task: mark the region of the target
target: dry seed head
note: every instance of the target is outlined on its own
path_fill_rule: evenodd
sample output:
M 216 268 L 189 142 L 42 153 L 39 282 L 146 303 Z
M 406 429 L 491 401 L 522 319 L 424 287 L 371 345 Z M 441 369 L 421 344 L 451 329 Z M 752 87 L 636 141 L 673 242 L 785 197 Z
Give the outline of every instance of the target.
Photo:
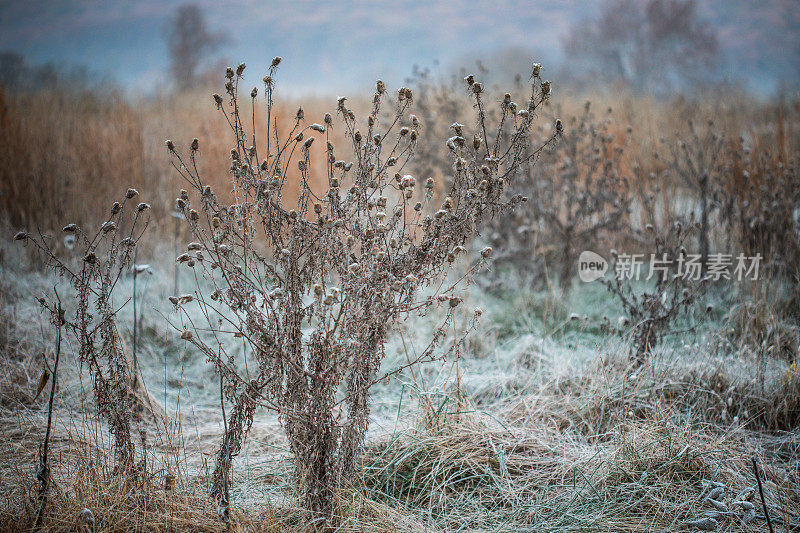
M 85 255 L 83 259 L 85 263 L 92 264 L 96 263 L 96 255 L 95 253 L 90 251 Z
M 90 530 L 92 530 L 95 524 L 95 519 L 93 514 L 91 510 L 87 508 L 83 508 L 79 514 L 77 522 L 80 528 L 85 527 Z
M 183 331 L 181 335 L 181 339 L 184 340 L 188 341 L 192 339 L 193 335 L 191 331 L 187 329 Z
M 20 231 L 14 235 L 14 240 L 18 241 L 27 239 L 28 235 L 25 231 Z
M 127 199 L 131 199 L 138 195 L 138 191 L 136 189 L 130 188 L 126 191 L 126 197 Z
M 537 78 L 540 76 L 542 65 L 539 63 L 534 63 L 532 67 L 532 73 L 531 77 L 533 78 Z
M 227 67 L 225 77 L 229 79 L 232 79 L 234 75 L 234 72 L 232 68 L 231 67 Z
M 190 212 L 190 220 L 193 221 L 198 221 L 199 219 L 199 215 L 197 211 L 193 209 L 191 209 Z
M 101 229 L 103 233 L 107 233 L 116 229 L 116 224 L 113 222 L 105 222 L 101 227 Z
M 315 123 L 311 125 L 310 128 L 311 129 L 318 132 L 323 133 L 325 132 L 325 127 L 317 123 Z
M 551 92 L 551 83 L 548 79 L 548 81 L 544 81 L 541 85 L 542 93 L 545 96 L 549 96 Z
M 173 141 L 172 141 L 168 139 L 165 142 L 166 145 L 169 151 L 174 152 L 175 148 Z
M 491 255 L 493 251 L 492 247 L 486 246 L 488 247 L 483 248 L 480 253 L 483 258 L 487 258 Z
M 296 113 L 296 118 L 297 120 L 301 120 L 304 119 L 304 112 L 301 106 Z
M 78 228 L 77 224 L 72 223 L 74 224 L 69 224 L 62 229 L 62 231 L 69 233 L 75 232 Z
M 474 83 L 472 86 L 472 91 L 474 94 L 478 94 L 482 93 L 482 84 L 480 83 Z
M 140 212 L 150 208 L 150 205 L 146 203 L 142 202 L 137 205 L 137 211 Z
M 277 56 L 272 60 L 271 67 L 273 68 L 277 67 L 280 63 L 282 61 L 282 57 L 278 56 Z

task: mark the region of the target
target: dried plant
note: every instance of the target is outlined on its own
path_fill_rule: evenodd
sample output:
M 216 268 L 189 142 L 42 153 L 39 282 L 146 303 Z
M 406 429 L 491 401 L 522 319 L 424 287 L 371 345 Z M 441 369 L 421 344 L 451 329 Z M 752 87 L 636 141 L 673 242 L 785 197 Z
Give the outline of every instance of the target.
M 629 357 L 633 365 L 637 367 L 644 363 L 664 336 L 670 333 L 679 333 L 672 328 L 680 317 L 692 312 L 694 305 L 705 289 L 706 279 L 702 274 L 700 263 L 690 258 L 684 245 L 692 231 L 692 225 L 685 231 L 681 222 L 677 222 L 671 227 L 660 232 L 651 225 L 647 226 L 643 240 L 649 246 L 645 249 L 651 253 L 624 256 L 613 250 L 610 267 L 614 276 L 599 279 L 610 294 L 617 299 L 626 315 L 620 317 L 616 326 L 606 318 L 602 327 L 604 331 L 630 337 L 632 342 Z M 641 284 L 636 282 L 648 266 L 652 267 L 647 276 L 647 283 Z
M 143 203 L 130 207 L 139 192 L 130 188 L 121 202 L 115 202 L 107 219 L 96 232 L 87 232 L 75 223 L 63 227 L 63 232 L 74 240 L 74 248 L 81 250 L 81 258 L 77 266 L 53 254 L 52 240 L 39 233 L 35 235 L 25 232 L 16 233 L 15 239 L 35 246 L 43 256 L 48 266 L 60 275 L 68 279 L 73 289 L 77 307 L 72 314 L 63 318 L 63 328 L 74 335 L 79 347 L 78 357 L 81 364 L 88 366 L 92 379 L 96 407 L 99 414 L 108 424 L 113 437 L 114 451 L 118 469 L 129 482 L 135 483 L 141 480 L 132 433 L 132 423 L 145 413 L 152 415 L 162 412 L 160 406 L 146 391 L 117 326 L 117 311 L 112 296 L 117 283 L 132 261 L 136 246 L 147 226 L 149 204 Z M 63 317 L 59 302 L 41 296 L 38 303 L 53 316 Z M 125 217 L 128 211 L 133 211 L 132 215 Z
M 530 192 L 532 200 L 527 208 L 516 213 L 520 223 L 516 226 L 517 239 L 525 239 L 521 249 L 533 251 L 534 230 L 540 227 L 541 240 L 550 243 L 557 243 L 560 287 L 567 294 L 573 281 L 578 255 L 581 251 L 596 247 L 600 239 L 626 227 L 631 203 L 628 180 L 622 175 L 621 164 L 624 141 L 615 137 L 611 130 L 611 109 L 601 120 L 595 116 L 588 101 L 581 116 L 571 118 L 558 148 L 545 151 L 537 165 L 530 170 L 518 184 Z
M 798 170 L 800 159 L 785 163 L 767 151 L 755 157 L 740 144 L 733 149 L 729 158 L 732 162 L 726 170 L 726 187 L 723 192 L 724 206 L 723 214 L 727 223 L 729 233 L 742 251 L 751 256 L 760 254 L 764 259 L 768 272 L 796 278 L 798 273 L 797 266 L 800 259 L 800 222 L 796 216 L 800 207 L 800 177 Z
M 709 120 L 704 127 L 698 127 L 693 120 L 689 120 L 686 131 L 676 132 L 674 142 L 663 141 L 664 149 L 659 157 L 666 165 L 665 178 L 675 177 L 680 187 L 687 193 L 687 197 L 698 203 L 699 218 L 698 245 L 702 266 L 708 262 L 710 243 L 711 222 L 710 218 L 712 213 L 719 204 L 720 199 L 721 161 L 723 155 L 724 137 L 717 133 L 713 120 Z
M 225 96 L 214 95 L 214 101 L 230 125 L 234 137 L 230 168 L 235 202 L 225 206 L 197 172 L 198 140 L 184 156 L 167 140 L 177 171 L 192 186 L 195 200 L 185 190 L 177 200 L 196 240 L 176 259 L 213 284 L 213 291 L 197 283 L 196 294 L 172 297 L 173 303 L 181 310 L 183 337 L 204 353 L 220 375 L 221 405 L 232 404 L 217 459 L 212 491 L 223 519 L 228 513 L 230 464 L 240 449 L 259 405 L 278 411 L 295 459 L 295 473 L 302 504 L 311 514 L 310 523 L 319 528 L 335 524 L 337 491 L 353 470 L 367 431 L 370 387 L 390 375 L 379 372 L 389 328 L 409 315 L 427 315 L 436 325 L 429 345 L 408 365 L 440 359 L 459 344 L 440 350 L 462 298 L 457 293 L 493 252 L 483 248 L 478 259 L 447 284 L 445 279 L 483 221 L 500 215 L 524 200 L 519 194 L 508 198 L 505 189 L 520 167 L 536 155 L 528 152 L 528 130 L 549 92 L 550 84 L 533 75 L 529 93 L 518 114 L 502 101 L 499 128 L 511 123 L 512 135 L 488 139 L 484 87 L 471 76 L 464 79 L 477 116 L 472 129 L 456 123 L 446 144 L 451 155 L 453 177 L 440 204 L 434 205 L 434 179 L 419 180 L 403 172 L 417 147 L 419 120 L 410 112 L 413 100 L 412 90 L 402 86 L 391 100 L 384 82 L 378 81 L 367 120 L 361 124 L 342 96 L 338 102 L 336 122 L 331 114 L 310 125 L 299 108 L 289 132 L 278 132 L 274 101 L 274 75 L 281 58 L 276 58 L 264 80 L 267 130 L 257 138 L 254 118 L 239 114 L 244 65 L 228 69 Z M 255 359 L 255 369 L 239 364 L 225 346 L 224 337 L 243 337 Z M 315 191 L 311 154 L 320 143 L 326 171 L 324 185 Z M 331 140 L 331 128 L 342 128 L 348 145 L 337 152 Z M 193 323 L 185 305 L 195 299 L 206 324 Z M 299 182 L 300 196 L 292 203 L 284 193 Z M 439 323 L 431 313 L 441 305 L 445 309 Z M 257 88 L 248 93 L 255 104 Z

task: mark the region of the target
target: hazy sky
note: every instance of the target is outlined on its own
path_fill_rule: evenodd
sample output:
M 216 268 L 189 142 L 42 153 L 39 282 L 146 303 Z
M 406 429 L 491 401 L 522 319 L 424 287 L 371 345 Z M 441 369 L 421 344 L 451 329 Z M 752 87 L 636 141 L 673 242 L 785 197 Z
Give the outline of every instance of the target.
M 529 51 L 531 56 L 551 65 L 559 64 L 561 40 L 575 19 L 593 16 L 599 9 L 600 1 L 555 0 L 339 1 L 278 0 L 272 1 L 239 0 L 229 2 L 198 0 L 211 29 L 225 33 L 227 40 L 219 55 L 234 64 L 244 60 L 257 80 L 275 54 L 284 58 L 279 81 L 300 92 L 334 93 L 357 89 L 380 77 L 395 84 L 409 74 L 414 64 L 430 66 L 435 59 L 448 67 L 477 54 L 488 54 L 512 47 Z M 110 75 L 130 90 L 149 91 L 166 80 L 167 56 L 163 29 L 179 2 L 170 0 L 115 1 L 85 0 L 0 0 L 0 50 L 14 50 L 24 55 L 30 63 L 53 62 L 63 66 L 88 65 L 93 72 Z M 719 28 L 726 68 L 731 77 L 743 78 L 760 87 L 771 87 L 779 79 L 797 75 L 796 55 L 800 20 L 800 0 L 699 0 L 700 11 Z

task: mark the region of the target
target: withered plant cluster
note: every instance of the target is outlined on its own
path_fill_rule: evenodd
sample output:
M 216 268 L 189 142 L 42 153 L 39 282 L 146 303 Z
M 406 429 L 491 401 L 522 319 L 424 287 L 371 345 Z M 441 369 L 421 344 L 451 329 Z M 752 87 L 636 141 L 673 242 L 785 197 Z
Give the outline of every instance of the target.
M 39 303 L 54 319 L 59 328 L 59 340 L 61 328 L 76 339 L 79 363 L 88 369 L 91 377 L 97 414 L 107 423 L 113 438 L 115 469 L 133 491 L 138 490 L 147 480 L 143 462 L 137 460 L 136 437 L 146 438 L 135 434 L 135 424 L 144 416 L 151 417 L 162 413 L 159 404 L 148 395 L 133 359 L 128 351 L 117 324 L 117 314 L 123 302 L 114 301 L 113 295 L 118 283 L 133 261 L 135 249 L 147 226 L 149 219 L 147 203 L 136 203 L 137 191 L 129 188 L 122 200 L 113 204 L 105 222 L 93 232 L 73 223 L 63 227 L 63 236 L 54 238 L 40 233 L 18 232 L 15 239 L 35 247 L 49 267 L 62 277 L 66 278 L 71 286 L 75 303 L 74 309 L 63 310 L 57 297 L 39 297 Z M 53 251 L 55 244 L 64 240 L 80 259 L 73 261 L 59 257 Z
M 625 314 L 614 324 L 606 317 L 601 327 L 604 332 L 618 334 L 631 340 L 629 357 L 634 367 L 638 367 L 647 361 L 660 341 L 668 334 L 687 333 L 694 329 L 694 325 L 688 325 L 682 331 L 675 328 L 680 319 L 688 318 L 693 312 L 698 298 L 702 296 L 708 280 L 698 271 L 696 275 L 691 269 L 702 267 L 698 262 L 697 267 L 691 266 L 686 246 L 697 225 L 690 225 L 686 229 L 680 220 L 662 231 L 651 225 L 646 226 L 642 240 L 650 254 L 644 254 L 639 259 L 643 264 L 637 265 L 635 258 L 622 256 L 612 249 L 610 265 L 612 275 L 599 279 L 607 290 L 621 305 Z M 647 284 L 639 283 L 643 279 L 649 280 Z
M 573 282 L 578 256 L 581 251 L 595 249 L 602 240 L 622 229 L 630 227 L 629 215 L 631 206 L 629 183 L 621 167 L 624 139 L 617 139 L 611 130 L 611 110 L 602 118 L 596 117 L 588 101 L 581 115 L 570 118 L 558 148 L 543 151 L 537 165 L 528 168 L 516 185 L 530 192 L 532 200 L 526 209 L 516 212 L 517 223 L 512 228 L 520 242 L 514 248 L 528 251 L 528 262 L 537 245 L 552 245 L 555 249 L 543 251 L 557 258 L 559 283 L 564 293 L 568 293 Z
M 518 106 L 506 97 L 499 105 L 499 122 L 493 129 L 485 117 L 489 101 L 480 82 L 468 75 L 464 84 L 475 111 L 471 127 L 454 124 L 446 143 L 452 166 L 443 195 L 435 195 L 436 180 L 404 173 L 419 141 L 419 119 L 412 114 L 413 93 L 403 86 L 394 95 L 378 80 L 369 114 L 361 121 L 341 96 L 335 115 L 325 114 L 318 123 L 307 120 L 302 108 L 297 111 L 290 131 L 277 131 L 274 75 L 281 58 L 276 57 L 263 81 L 267 130 L 255 132 L 256 118 L 240 114 L 245 65 L 226 71 L 225 95 L 213 95 L 217 107 L 229 123 L 234 137 L 229 158 L 234 202 L 225 205 L 196 169 L 201 145 L 196 139 L 185 154 L 167 140 L 176 168 L 193 192 L 183 191 L 176 203 L 190 225 L 194 240 L 178 259 L 214 288 L 198 283 L 195 293 L 172 298 L 182 317 L 183 337 L 208 357 L 218 371 L 226 429 L 217 457 L 212 490 L 223 518 L 228 514 L 231 461 L 241 449 L 258 407 L 277 410 L 295 458 L 295 474 L 302 505 L 311 513 L 310 520 L 321 527 L 336 524 L 338 492 L 352 474 L 368 426 L 370 388 L 386 376 L 380 369 L 387 337 L 393 325 L 411 315 L 429 316 L 434 332 L 429 344 L 409 365 L 441 358 L 454 348 L 442 348 L 461 302 L 460 289 L 491 255 L 491 248 L 483 248 L 474 264 L 456 267 L 482 222 L 507 215 L 507 211 L 525 200 L 521 195 L 507 195 L 510 182 L 533 156 L 527 135 L 551 88 L 534 67 L 529 92 Z M 250 366 L 238 362 L 230 350 L 229 338 L 243 338 L 253 361 Z M 315 189 L 312 158 L 325 158 L 324 186 Z M 333 146 L 331 129 L 341 127 L 347 146 Z M 202 324 L 192 322 L 188 303 L 198 306 L 205 319 Z M 286 191 L 300 187 L 297 201 L 287 201 Z M 255 105 L 258 88 L 246 91 Z M 503 128 L 510 128 L 510 135 L 498 135 Z
M 672 178 L 676 181 L 680 191 L 698 205 L 690 211 L 698 221 L 697 245 L 703 266 L 707 263 L 710 249 L 713 212 L 718 208 L 723 197 L 721 186 L 724 175 L 721 164 L 724 154 L 724 137 L 717 132 L 712 119 L 703 126 L 697 126 L 693 120 L 689 120 L 686 129 L 676 132 L 672 141 L 663 141 L 663 154 L 658 155 L 666 165 L 663 178 L 667 180 Z

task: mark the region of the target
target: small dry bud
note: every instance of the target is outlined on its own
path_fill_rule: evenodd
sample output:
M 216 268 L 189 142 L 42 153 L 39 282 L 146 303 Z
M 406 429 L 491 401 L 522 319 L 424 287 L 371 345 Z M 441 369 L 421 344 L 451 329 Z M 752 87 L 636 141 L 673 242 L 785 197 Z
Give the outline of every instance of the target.
M 184 330 L 181 335 L 181 339 L 184 340 L 188 341 L 192 339 L 193 335 L 191 331 L 187 330 Z

